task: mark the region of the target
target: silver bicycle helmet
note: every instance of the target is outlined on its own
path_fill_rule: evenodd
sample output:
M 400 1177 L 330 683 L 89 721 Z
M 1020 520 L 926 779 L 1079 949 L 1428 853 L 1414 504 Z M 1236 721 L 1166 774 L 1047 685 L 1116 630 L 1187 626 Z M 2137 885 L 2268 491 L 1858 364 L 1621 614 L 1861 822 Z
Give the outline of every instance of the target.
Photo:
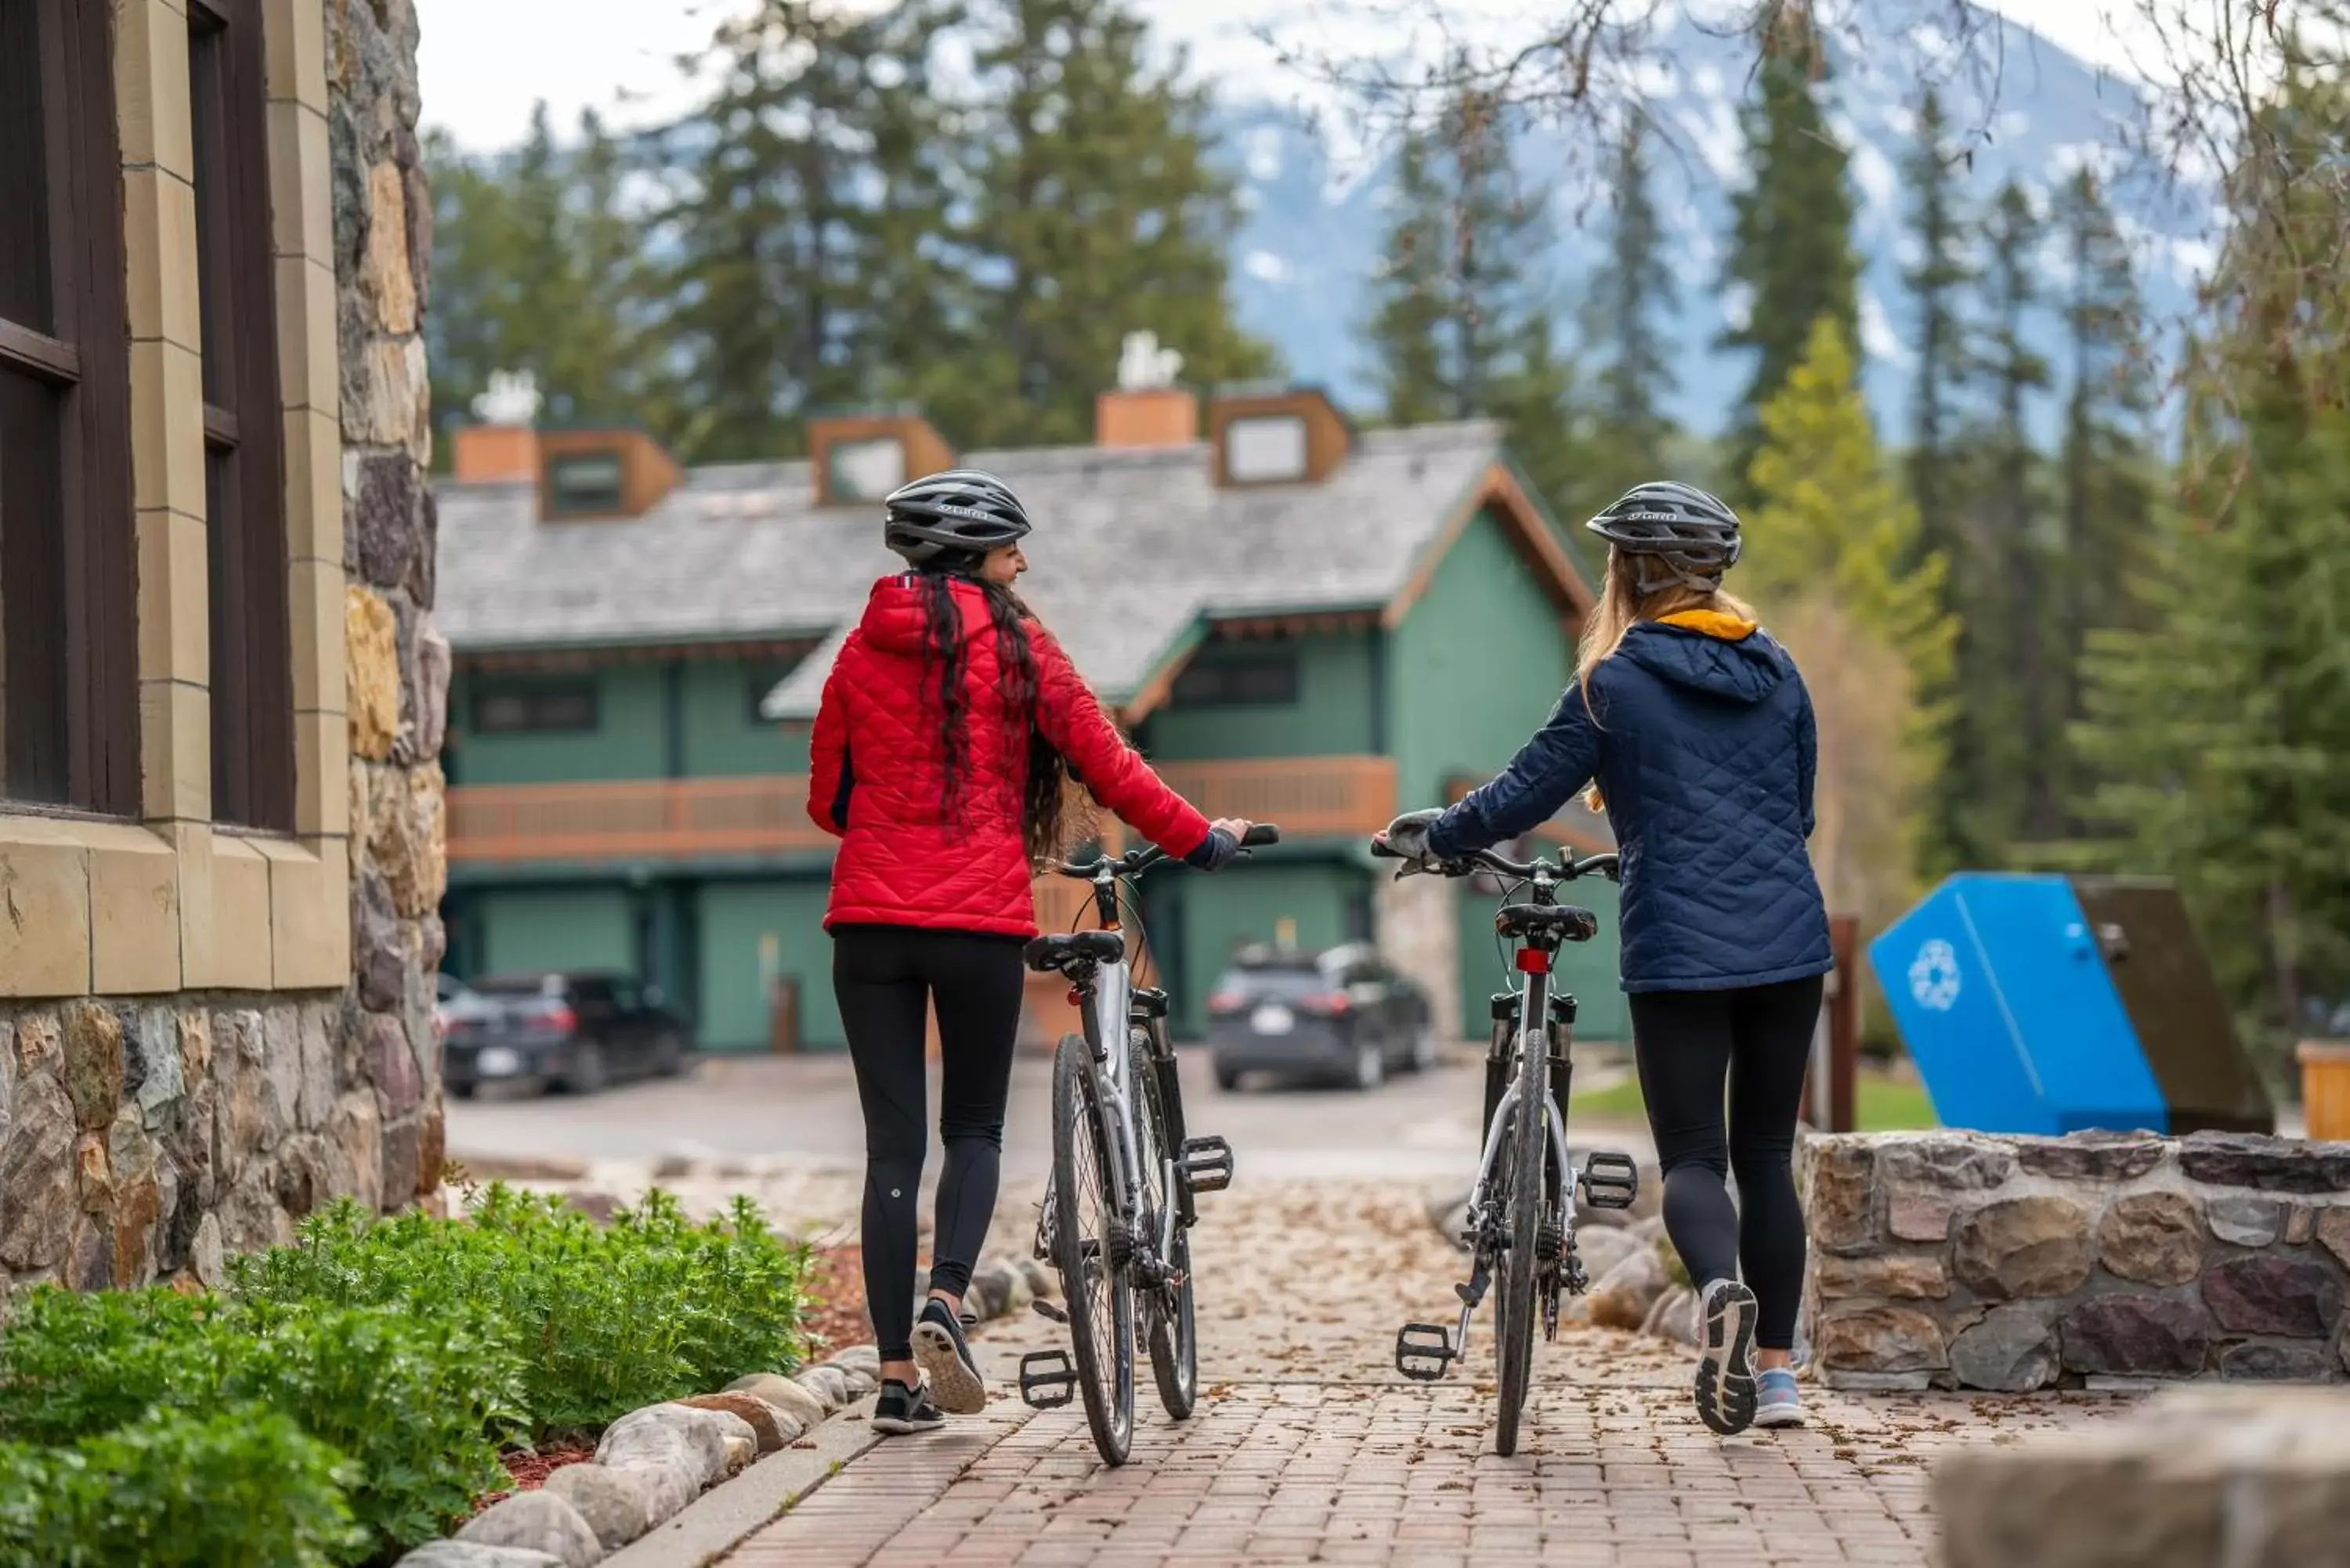
M 1033 527 L 1018 498 L 1002 480 L 980 471 L 954 469 L 929 475 L 902 485 L 884 499 L 886 546 L 917 567 L 952 554 L 982 555 L 1021 539 Z
M 1676 482 L 1652 481 L 1637 486 L 1588 521 L 1586 526 L 1635 560 L 1638 588 L 1644 594 L 1675 582 L 1707 593 L 1719 587 L 1724 573 L 1739 560 L 1742 549 L 1741 524 L 1736 514 L 1721 500 L 1696 487 Z M 1651 562 L 1662 569 L 1659 575 L 1648 570 Z

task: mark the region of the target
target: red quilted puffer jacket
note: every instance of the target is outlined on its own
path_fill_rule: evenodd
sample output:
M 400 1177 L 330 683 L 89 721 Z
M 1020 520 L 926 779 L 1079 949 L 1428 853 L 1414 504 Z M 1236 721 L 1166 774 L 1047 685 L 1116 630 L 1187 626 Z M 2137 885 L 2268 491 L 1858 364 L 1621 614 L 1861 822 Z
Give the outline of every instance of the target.
M 997 639 L 984 591 L 972 583 L 952 585 L 965 638 L 966 765 L 960 821 L 949 821 L 935 681 L 926 678 L 927 614 L 919 578 L 900 575 L 876 583 L 861 622 L 844 643 L 826 686 L 814 733 L 808 811 L 816 825 L 841 838 L 826 925 L 872 924 L 1027 937 L 1035 936 L 1031 871 L 1024 844 L 1023 806 L 1028 763 L 1027 727 L 1022 716 L 1007 713 L 1000 688 Z M 1104 805 L 1170 854 L 1188 855 L 1206 841 L 1210 825 L 1126 744 L 1056 641 L 1031 622 L 1031 644 L 1039 668 L 1035 723 Z

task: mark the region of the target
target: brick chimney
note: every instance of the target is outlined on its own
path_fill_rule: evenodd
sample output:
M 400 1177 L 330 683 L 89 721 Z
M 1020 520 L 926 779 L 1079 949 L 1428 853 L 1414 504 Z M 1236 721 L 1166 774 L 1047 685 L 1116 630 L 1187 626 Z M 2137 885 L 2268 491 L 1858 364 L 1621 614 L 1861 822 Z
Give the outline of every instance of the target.
M 1182 362 L 1180 353 L 1159 348 L 1154 334 L 1135 331 L 1125 337 L 1119 364 L 1118 388 L 1097 395 L 1096 443 L 1105 448 L 1148 448 L 1188 445 L 1199 440 L 1199 402 L 1194 394 L 1173 384 Z
M 543 400 L 529 371 L 512 373 L 498 371 L 491 373 L 488 390 L 473 400 L 472 410 L 482 423 L 462 427 L 455 432 L 454 473 L 460 483 L 536 483 L 540 475 L 540 454 L 535 422 Z

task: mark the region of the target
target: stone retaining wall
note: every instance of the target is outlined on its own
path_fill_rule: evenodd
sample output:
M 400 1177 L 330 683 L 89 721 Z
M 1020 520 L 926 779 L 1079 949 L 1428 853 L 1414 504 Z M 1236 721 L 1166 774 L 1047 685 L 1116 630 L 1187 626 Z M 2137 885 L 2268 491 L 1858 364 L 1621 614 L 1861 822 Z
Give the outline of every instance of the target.
M 1812 1243 L 1804 1315 L 1815 1367 L 1832 1386 L 1884 1388 L 1962 1387 L 2018 1393 L 2051 1386 L 2210 1377 L 2249 1381 L 2339 1382 L 2350 1368 L 2350 1146 L 2232 1135 L 2200 1135 L 2182 1139 L 2093 1134 L 2050 1139 L 1950 1133 L 1811 1138 L 1797 1156 Z

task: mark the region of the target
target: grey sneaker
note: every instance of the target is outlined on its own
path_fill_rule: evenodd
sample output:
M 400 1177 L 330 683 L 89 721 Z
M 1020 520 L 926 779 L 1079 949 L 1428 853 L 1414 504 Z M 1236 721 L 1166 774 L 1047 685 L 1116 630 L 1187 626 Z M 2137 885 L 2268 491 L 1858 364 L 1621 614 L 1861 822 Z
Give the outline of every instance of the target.
M 1752 1355 L 1758 1308 L 1753 1293 L 1740 1282 L 1724 1280 L 1709 1283 L 1701 1298 L 1699 1331 L 1700 1359 L 1695 1380 L 1695 1401 L 1701 1420 L 1716 1433 L 1727 1436 L 1746 1430 L 1756 1416 L 1756 1391 Z
M 1798 1383 L 1794 1370 L 1786 1368 L 1772 1368 L 1762 1371 L 1758 1376 L 1759 1395 L 1754 1419 L 1756 1427 L 1767 1428 L 1800 1427 L 1804 1420 Z
M 891 1378 L 883 1382 L 871 1423 L 874 1429 L 888 1435 L 907 1435 L 931 1430 L 943 1425 L 945 1417 L 931 1397 L 928 1385 L 911 1388 Z
M 934 1297 L 927 1302 L 912 1331 L 914 1355 L 934 1391 L 940 1407 L 951 1415 L 971 1415 L 983 1411 L 987 1402 L 985 1385 L 956 1314 L 943 1302 Z

